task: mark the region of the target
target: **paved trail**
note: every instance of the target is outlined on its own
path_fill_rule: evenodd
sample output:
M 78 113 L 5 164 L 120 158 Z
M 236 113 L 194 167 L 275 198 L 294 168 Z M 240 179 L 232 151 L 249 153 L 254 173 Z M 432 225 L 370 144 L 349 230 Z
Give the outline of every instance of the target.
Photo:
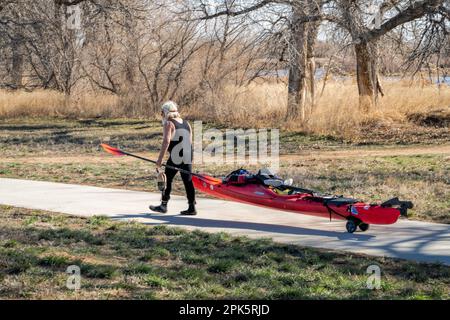
M 450 265 L 450 225 L 411 221 L 403 221 L 391 226 L 374 226 L 366 233 L 349 234 L 345 232 L 344 222 L 330 222 L 324 219 L 254 207 L 225 201 L 201 199 L 199 205 L 200 216 L 194 217 L 181 217 L 176 214 L 186 206 L 185 198 L 175 197 L 170 205 L 170 215 L 149 215 L 148 207 L 150 203 L 159 203 L 160 194 L 62 184 L 8 179 L 0 179 L 0 204 L 57 212 L 81 216 L 105 215 L 118 220 L 135 220 L 149 225 L 163 224 L 191 229 L 199 229 L 210 232 L 224 231 L 236 235 L 244 235 L 254 238 L 272 238 L 278 242 L 345 251 L 431 262 L 440 262 Z

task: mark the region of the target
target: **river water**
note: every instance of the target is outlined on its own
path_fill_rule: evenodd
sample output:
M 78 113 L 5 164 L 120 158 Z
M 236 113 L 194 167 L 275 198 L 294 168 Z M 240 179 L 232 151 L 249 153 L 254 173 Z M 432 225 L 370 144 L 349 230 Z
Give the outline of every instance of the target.
M 260 75 L 264 77 L 277 77 L 281 78 L 289 76 L 289 70 L 285 69 L 274 71 L 263 71 Z M 436 84 L 445 84 L 450 86 L 450 75 L 443 77 L 442 75 L 439 79 L 436 77 L 432 77 L 431 80 Z M 403 78 L 399 76 L 389 76 L 385 77 L 382 77 L 383 81 L 393 82 L 408 79 L 407 77 Z M 315 76 L 316 80 L 321 80 L 325 77 L 326 71 L 324 68 L 317 68 Z M 341 81 L 349 80 L 353 77 L 347 76 L 335 76 L 334 74 L 333 78 L 334 80 Z M 426 76 L 425 80 L 430 80 L 430 78 Z

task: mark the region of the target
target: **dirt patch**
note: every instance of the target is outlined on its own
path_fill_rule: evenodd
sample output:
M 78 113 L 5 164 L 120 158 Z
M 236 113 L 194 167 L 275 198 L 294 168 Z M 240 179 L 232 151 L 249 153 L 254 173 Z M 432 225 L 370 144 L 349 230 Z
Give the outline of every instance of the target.
M 367 149 L 356 149 L 332 151 L 313 151 L 303 152 L 302 154 L 281 156 L 281 161 L 288 161 L 297 159 L 308 158 L 322 159 L 351 158 L 372 157 L 395 156 L 429 155 L 450 155 L 450 145 L 443 145 L 439 146 L 432 146 L 428 147 L 424 146 L 420 146 L 397 148 Z
M 408 121 L 421 126 L 427 127 L 446 128 L 450 127 L 450 106 L 449 108 L 433 110 L 425 113 L 412 113 L 407 116 Z
M 364 124 L 361 128 L 359 137 L 356 137 L 353 143 L 357 145 L 377 145 L 381 146 L 396 145 L 413 145 L 446 144 L 450 142 L 450 131 L 448 126 L 425 126 L 416 124 L 411 122 L 407 123 L 401 123 L 389 121 L 372 121 L 372 122 Z
M 127 157 L 123 157 L 119 158 L 111 156 L 106 155 L 102 155 L 94 156 L 90 155 L 86 156 L 82 155 L 68 155 L 66 156 L 52 156 L 42 157 L 44 156 L 36 157 L 10 157 L 0 158 L 0 163 L 8 163 L 12 162 L 29 163 L 54 164 L 70 164 L 103 163 L 107 164 L 110 163 L 116 163 L 120 161 L 122 163 L 129 163 L 137 161 L 133 158 Z M 143 156 L 153 159 L 157 157 L 157 154 L 144 154 Z
M 374 148 L 368 149 L 361 148 L 357 149 L 327 150 L 306 150 L 297 154 L 281 155 L 281 161 L 288 161 L 296 159 L 327 159 L 365 157 L 399 156 L 422 155 L 449 155 L 450 160 L 450 144 L 446 145 L 420 146 Z M 71 155 L 64 156 L 32 157 L 6 157 L 0 158 L 0 163 L 5 163 L 18 162 L 22 163 L 61 164 L 112 163 L 116 163 L 119 161 L 122 163 L 131 163 L 137 160 L 127 157 L 119 158 L 101 154 L 97 156 Z M 142 155 L 154 160 L 157 156 L 157 153 L 147 153 Z

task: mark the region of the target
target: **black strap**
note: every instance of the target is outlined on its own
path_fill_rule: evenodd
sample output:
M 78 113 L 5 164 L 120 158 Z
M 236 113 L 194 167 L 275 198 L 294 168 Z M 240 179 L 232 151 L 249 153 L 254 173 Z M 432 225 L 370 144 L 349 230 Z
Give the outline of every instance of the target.
M 337 212 L 329 206 L 327 201 L 324 201 L 324 204 L 326 208 L 327 208 L 330 215 L 330 223 L 332 220 L 332 214 L 334 214 L 343 218 L 347 219 L 348 218 L 343 215 Z

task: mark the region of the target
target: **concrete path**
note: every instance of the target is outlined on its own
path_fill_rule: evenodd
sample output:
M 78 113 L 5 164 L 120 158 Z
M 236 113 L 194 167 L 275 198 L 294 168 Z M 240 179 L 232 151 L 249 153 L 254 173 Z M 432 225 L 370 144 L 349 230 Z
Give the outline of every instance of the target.
M 198 207 L 200 214 L 196 217 L 183 217 L 176 214 L 186 207 L 186 199 L 175 196 L 170 205 L 170 215 L 149 215 L 148 205 L 158 203 L 161 195 L 149 193 L 61 184 L 10 179 L 0 179 L 0 204 L 57 212 L 81 216 L 105 215 L 118 220 L 131 219 L 150 225 L 162 224 L 190 229 L 199 229 L 210 232 L 224 231 L 236 235 L 244 235 L 253 238 L 271 238 L 278 242 L 330 249 L 342 250 L 379 256 L 388 256 L 420 261 L 439 262 L 450 265 L 450 225 L 410 221 L 403 221 L 391 226 L 374 226 L 366 233 L 347 234 L 344 222 L 330 222 L 324 219 L 266 209 L 223 201 L 200 199 Z

